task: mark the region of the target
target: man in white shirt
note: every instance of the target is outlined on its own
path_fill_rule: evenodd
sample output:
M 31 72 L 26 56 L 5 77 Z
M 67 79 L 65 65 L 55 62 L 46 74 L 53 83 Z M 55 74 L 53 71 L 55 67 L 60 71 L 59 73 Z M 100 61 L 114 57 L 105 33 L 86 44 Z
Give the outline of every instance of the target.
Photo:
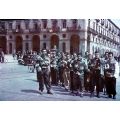
M 108 95 L 109 99 L 110 98 L 116 99 L 116 79 L 118 79 L 119 75 L 119 66 L 117 61 L 115 60 L 112 52 L 109 52 L 108 57 L 109 57 L 106 63 L 106 67 L 107 65 L 106 70 L 106 91 Z

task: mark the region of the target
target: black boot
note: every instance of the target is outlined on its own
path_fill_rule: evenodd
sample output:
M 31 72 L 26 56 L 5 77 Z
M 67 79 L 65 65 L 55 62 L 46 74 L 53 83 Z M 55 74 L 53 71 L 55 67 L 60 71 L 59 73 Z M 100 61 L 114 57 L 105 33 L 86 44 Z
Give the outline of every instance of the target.
M 116 99 L 116 95 L 113 95 L 113 99 Z
M 100 98 L 100 96 L 98 92 L 97 94 L 97 98 Z
M 112 98 L 112 95 L 110 94 L 107 96 L 110 98 Z
M 54 94 L 49 90 L 48 89 L 47 94 Z

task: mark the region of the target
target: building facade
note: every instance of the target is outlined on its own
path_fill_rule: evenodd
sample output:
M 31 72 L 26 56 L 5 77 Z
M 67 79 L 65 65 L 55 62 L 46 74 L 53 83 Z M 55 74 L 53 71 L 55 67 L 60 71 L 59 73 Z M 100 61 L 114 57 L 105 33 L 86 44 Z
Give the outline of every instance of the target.
M 60 51 L 73 53 L 74 52 L 79 52 L 83 54 L 84 54 L 86 50 L 92 54 L 97 50 L 99 51 L 101 55 L 106 51 L 112 51 L 117 55 L 119 54 L 120 42 L 120 30 L 111 20 L 107 19 L 22 19 L 14 20 L 16 19 L 11 19 L 9 20 L 0 20 L 0 46 L 3 50 L 4 52 L 8 54 L 12 54 L 14 52 L 21 51 L 23 52 L 27 50 L 32 51 L 39 51 L 44 48 L 48 49 L 52 49 L 54 46 L 58 46 L 57 47 Z

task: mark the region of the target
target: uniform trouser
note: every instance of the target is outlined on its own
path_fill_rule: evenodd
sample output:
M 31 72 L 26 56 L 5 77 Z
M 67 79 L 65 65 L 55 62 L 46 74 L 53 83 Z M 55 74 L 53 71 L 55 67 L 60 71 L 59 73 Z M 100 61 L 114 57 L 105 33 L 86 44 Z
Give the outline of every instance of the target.
M 43 70 L 38 74 L 40 75 L 39 78 L 39 90 L 43 91 L 44 89 L 44 83 L 48 92 L 49 90 L 50 92 L 51 87 L 50 80 L 50 73 L 48 69 L 46 67 L 45 69 L 41 69 Z
M 51 84 L 57 85 L 58 84 L 57 73 L 57 69 L 56 69 L 52 67 L 51 68 L 51 77 L 52 81 L 51 79 Z
M 2 55 L 0 58 L 0 62 L 4 63 L 4 57 Z
M 62 84 L 64 84 L 64 80 L 63 75 L 64 68 L 60 67 L 59 68 L 59 79 Z
M 116 94 L 116 78 L 114 77 L 106 77 L 106 91 L 108 95 L 111 95 L 111 93 L 114 97 Z
M 42 71 L 38 72 L 37 73 L 37 80 L 39 83 L 39 90 L 42 91 L 44 90 L 44 82 L 42 76 Z
M 74 78 L 73 80 L 74 72 L 72 71 L 70 71 L 70 90 L 73 91 L 74 89 L 74 83 L 73 85 L 74 80 L 73 82 Z
M 99 93 L 101 90 L 101 77 L 99 69 L 98 71 L 94 72 L 92 77 L 90 81 L 90 92 L 93 93 L 94 91 L 95 85 L 96 87 L 96 92 L 98 96 L 99 94 Z
M 64 84 L 65 88 L 68 88 L 69 90 L 70 86 L 70 71 L 65 69 L 64 70 L 63 74 Z
M 74 74 L 74 86 L 75 90 L 79 91 L 78 90 L 81 92 L 83 92 L 84 86 L 84 76 L 81 76 L 77 74 Z
M 90 90 L 90 82 L 89 82 L 87 81 L 89 78 L 89 81 L 90 81 L 91 76 L 90 78 L 90 73 L 85 71 L 84 78 L 84 82 L 85 90 L 88 91 Z

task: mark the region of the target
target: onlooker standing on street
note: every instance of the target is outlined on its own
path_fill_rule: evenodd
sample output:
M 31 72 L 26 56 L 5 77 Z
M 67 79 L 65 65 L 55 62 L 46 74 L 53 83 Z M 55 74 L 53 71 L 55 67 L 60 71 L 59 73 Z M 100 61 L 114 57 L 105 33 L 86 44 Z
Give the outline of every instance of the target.
M 108 95 L 109 99 L 110 98 L 116 99 L 116 79 L 118 78 L 119 74 L 119 66 L 117 61 L 115 60 L 112 52 L 109 52 L 109 56 L 108 54 L 109 58 L 108 61 L 106 63 L 107 68 L 106 69 L 106 91 Z

